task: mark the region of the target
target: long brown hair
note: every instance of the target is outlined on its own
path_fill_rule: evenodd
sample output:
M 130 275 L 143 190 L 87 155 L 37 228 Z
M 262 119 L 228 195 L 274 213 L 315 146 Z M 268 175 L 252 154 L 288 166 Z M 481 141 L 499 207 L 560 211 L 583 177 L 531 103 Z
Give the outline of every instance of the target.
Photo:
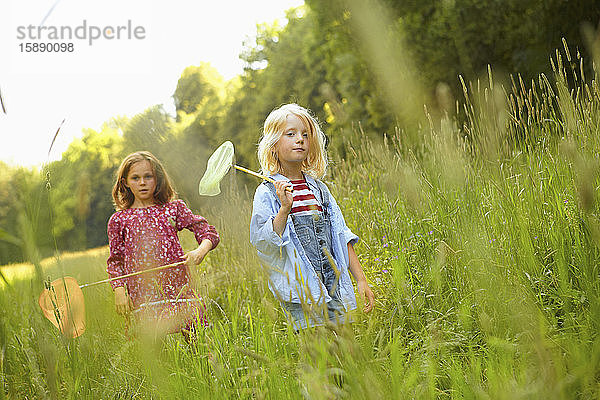
M 176 193 L 162 164 L 153 154 L 147 151 L 139 151 L 127 155 L 118 169 L 116 181 L 113 187 L 112 193 L 115 209 L 118 211 L 130 208 L 134 202 L 135 198 L 132 192 L 126 185 L 127 177 L 131 168 L 135 163 L 143 161 L 149 161 L 156 181 L 156 187 L 154 193 L 154 199 L 157 204 L 164 204 L 172 200 L 176 197 Z

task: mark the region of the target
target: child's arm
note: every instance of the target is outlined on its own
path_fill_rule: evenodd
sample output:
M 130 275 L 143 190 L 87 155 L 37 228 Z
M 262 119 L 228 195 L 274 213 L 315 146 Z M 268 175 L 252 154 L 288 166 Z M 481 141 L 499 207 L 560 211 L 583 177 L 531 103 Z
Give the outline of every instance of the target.
M 210 225 L 206 219 L 199 215 L 194 215 L 192 212 L 182 200 L 175 200 L 177 211 L 175 226 L 177 230 L 187 229 L 194 233 L 194 235 L 201 248 L 207 252 L 216 247 L 220 241 L 220 237 L 214 226 Z M 207 243 L 203 244 L 205 240 L 211 241 L 210 246 Z
M 289 182 L 285 181 L 278 181 L 274 183 L 276 189 L 276 193 L 281 203 L 281 207 L 273 220 L 273 230 L 281 237 L 285 228 L 288 217 L 292 207 L 293 201 L 293 196 L 291 192 L 285 190 L 286 187 L 290 187 L 293 185 Z
M 203 239 L 199 246 L 195 249 L 189 252 L 182 257 L 187 261 L 187 265 L 191 267 L 192 266 L 199 265 L 203 260 L 207 253 L 213 248 L 213 244 L 211 240 L 207 239 Z
M 115 288 L 114 292 L 115 296 L 115 307 L 117 314 L 121 315 L 125 315 L 132 311 L 133 307 L 133 304 L 131 300 L 126 291 L 125 286 L 120 286 Z
M 348 248 L 349 262 L 349 269 L 355 279 L 357 283 L 359 295 L 360 295 L 362 300 L 365 304 L 363 311 L 366 313 L 370 312 L 373 308 L 374 304 L 374 295 L 368 284 L 360 263 L 351 243 L 346 244 Z
M 283 218 L 285 210 L 281 211 L 280 204 L 277 204 L 270 189 L 265 184 L 259 184 L 256 190 L 253 201 L 252 214 L 250 224 L 250 242 L 256 249 L 263 262 L 271 266 L 276 265 L 282 268 L 285 262 L 283 257 L 286 253 L 281 251 L 290 241 L 289 233 L 286 228 L 286 224 L 281 222 L 272 223 L 280 210 L 282 214 L 279 218 Z M 280 232 L 279 234 L 274 230 L 279 225 Z
M 196 239 L 199 244 L 197 248 L 185 254 L 182 258 L 187 261 L 187 266 L 192 267 L 198 265 L 202 262 L 208 252 L 218 245 L 220 237 L 214 226 L 210 225 L 204 217 L 198 215 L 194 215 L 192 212 L 182 200 L 176 200 L 177 206 L 176 229 L 179 231 L 183 229 L 187 229 L 194 233 Z
M 116 217 L 113 215 L 108 222 L 107 231 L 109 242 L 110 255 L 107 261 L 107 272 L 111 278 L 120 276 L 126 273 L 123 269 L 124 250 L 124 246 L 122 238 L 120 234 L 120 228 Z M 123 315 L 127 314 L 134 308 L 131 300 L 127 293 L 124 280 L 115 280 L 110 283 L 114 291 L 115 297 L 115 309 L 118 314 Z

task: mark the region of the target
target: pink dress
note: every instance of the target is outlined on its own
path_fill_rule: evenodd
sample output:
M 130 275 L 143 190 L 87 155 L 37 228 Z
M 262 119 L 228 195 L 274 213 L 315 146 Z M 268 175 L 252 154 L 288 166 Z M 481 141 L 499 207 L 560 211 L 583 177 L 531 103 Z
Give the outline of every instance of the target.
M 193 214 L 182 200 L 175 200 L 162 205 L 156 205 L 145 208 L 131 208 L 114 213 L 109 220 L 107 229 L 110 251 L 110 255 L 107 261 L 107 272 L 111 278 L 180 261 L 184 253 L 176 233 L 184 228 L 193 232 L 198 243 L 205 239 L 209 239 L 215 249 L 220 239 L 215 227 L 209 224 L 205 218 Z M 186 264 L 162 270 L 110 282 L 113 288 L 126 285 L 128 293 L 132 300 L 136 315 L 152 319 L 157 323 L 163 323 L 167 332 L 176 332 L 194 320 L 203 325 L 207 324 L 203 303 L 191 286 L 190 275 Z

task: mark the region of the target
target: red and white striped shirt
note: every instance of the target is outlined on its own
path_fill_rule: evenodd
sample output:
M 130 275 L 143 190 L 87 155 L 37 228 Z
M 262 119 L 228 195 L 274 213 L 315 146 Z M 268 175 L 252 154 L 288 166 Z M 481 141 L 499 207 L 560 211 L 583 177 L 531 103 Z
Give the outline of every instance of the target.
M 308 186 L 306 181 L 304 178 L 299 180 L 291 180 L 293 187 L 293 205 L 290 213 L 298 216 L 305 215 L 312 215 L 315 210 L 322 211 L 321 207 L 317 201 L 313 193 Z

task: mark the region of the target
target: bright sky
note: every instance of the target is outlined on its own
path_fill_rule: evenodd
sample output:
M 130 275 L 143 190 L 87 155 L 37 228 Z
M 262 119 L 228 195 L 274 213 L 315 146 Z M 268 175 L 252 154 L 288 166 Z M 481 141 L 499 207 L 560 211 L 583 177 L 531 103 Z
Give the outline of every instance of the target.
M 58 160 L 73 139 L 81 136 L 82 128 L 100 129 L 102 123 L 117 115 L 132 116 L 155 104 L 162 104 L 168 112 L 174 113 L 172 96 L 178 79 L 185 67 L 205 61 L 211 63 L 227 80 L 242 72 L 243 63 L 238 57 L 245 39 L 255 36 L 257 23 L 278 21 L 285 23 L 285 10 L 303 4 L 303 0 L 220 0 L 216 1 L 176 0 L 163 1 L 151 0 L 3 0 L 0 10 L 0 91 L 7 113 L 0 112 L 0 159 L 13 165 L 40 165 L 49 160 Z M 73 43 L 73 52 L 26 52 L 27 43 L 51 43 L 56 50 L 61 43 Z M 65 119 L 49 158 L 47 153 L 54 135 L 63 119 Z M 69 30 L 77 37 L 68 38 Z

